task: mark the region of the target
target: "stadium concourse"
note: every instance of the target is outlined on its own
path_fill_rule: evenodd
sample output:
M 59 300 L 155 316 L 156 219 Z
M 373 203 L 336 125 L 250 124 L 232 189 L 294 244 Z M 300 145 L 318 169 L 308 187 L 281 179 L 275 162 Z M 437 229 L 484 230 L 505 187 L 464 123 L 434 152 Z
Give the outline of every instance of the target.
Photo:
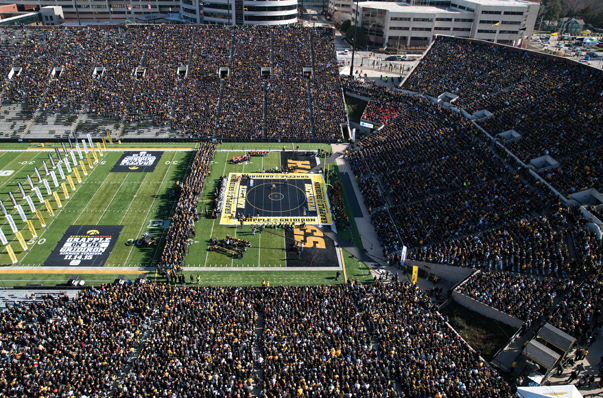
M 185 135 L 243 140 L 293 138 L 331 141 L 338 138 L 338 123 L 344 120 L 340 86 L 349 94 L 371 99 L 362 118 L 383 126 L 344 153 L 392 271 L 407 248 L 407 260 L 479 270 L 460 293 L 519 320 L 527 332 L 547 321 L 574 337 L 580 347 L 588 347 L 587 369 L 569 381 L 579 383 L 585 373 L 590 377 L 579 386 L 585 392 L 598 394 L 600 382 L 595 354 L 601 345 L 603 295 L 600 176 L 602 73 L 582 65 L 493 44 L 440 36 L 399 90 L 338 77 L 331 31 L 307 31 L 294 28 L 207 28 L 208 36 L 175 34 L 171 27 L 130 27 L 101 31 L 43 29 L 16 33 L 2 49 L 13 62 L 0 64 L 3 73 L 14 73 L 3 88 L 3 100 L 35 114 L 33 124 L 49 113 L 82 109 L 120 122 L 122 126 L 146 120 L 177 125 Z M 515 385 L 509 383 L 454 332 L 426 292 L 406 282 L 377 283 L 370 285 L 347 284 L 336 287 L 187 287 L 151 283 L 87 288 L 74 300 L 53 297 L 8 308 L 0 318 L 0 393 L 9 396 L 137 396 L 395 397 L 512 397 Z M 206 141 L 196 153 L 173 216 L 160 263 L 162 270 L 180 266 L 216 143 Z M 74 59 L 82 65 L 101 65 L 96 83 L 78 79 L 41 79 L 50 59 L 63 66 L 72 48 L 83 57 Z M 182 82 L 157 66 L 170 59 L 172 72 L 179 64 L 189 65 Z M 300 81 L 304 62 L 312 60 L 313 76 Z M 271 81 L 260 80 L 261 68 L 275 68 Z M 54 66 L 52 74 L 75 73 L 78 68 Z M 112 49 L 93 62 L 88 59 L 109 43 Z M 221 65 L 230 65 L 223 76 L 214 73 Z M 128 84 L 131 74 L 142 79 L 138 84 Z M 258 72 L 243 69 L 245 60 Z M 60 86 L 75 81 L 81 88 Z M 13 136 L 33 130 L 31 124 Z M 295 96 L 303 92 L 308 103 Z

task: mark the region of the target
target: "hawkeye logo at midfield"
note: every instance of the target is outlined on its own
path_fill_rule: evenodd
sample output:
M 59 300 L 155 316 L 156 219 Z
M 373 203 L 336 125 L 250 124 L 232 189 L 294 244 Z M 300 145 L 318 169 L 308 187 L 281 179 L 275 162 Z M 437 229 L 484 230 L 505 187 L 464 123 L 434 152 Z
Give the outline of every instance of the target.
M 88 232 L 87 230 L 87 235 L 98 235 L 100 232 L 97 230 L 89 230 Z

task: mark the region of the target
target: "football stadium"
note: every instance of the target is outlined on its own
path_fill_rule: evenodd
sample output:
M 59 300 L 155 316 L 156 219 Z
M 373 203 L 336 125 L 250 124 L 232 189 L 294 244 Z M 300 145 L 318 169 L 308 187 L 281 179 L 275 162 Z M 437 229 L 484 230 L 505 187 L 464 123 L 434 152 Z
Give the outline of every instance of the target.
M 600 193 L 603 174 L 603 71 L 574 61 L 483 41 L 438 35 L 409 75 L 391 88 L 340 74 L 333 29 L 320 27 L 127 25 L 79 28 L 26 27 L 0 30 L 0 242 L 0 397 L 505 397 L 592 396 L 603 394 L 603 244 L 603 198 Z

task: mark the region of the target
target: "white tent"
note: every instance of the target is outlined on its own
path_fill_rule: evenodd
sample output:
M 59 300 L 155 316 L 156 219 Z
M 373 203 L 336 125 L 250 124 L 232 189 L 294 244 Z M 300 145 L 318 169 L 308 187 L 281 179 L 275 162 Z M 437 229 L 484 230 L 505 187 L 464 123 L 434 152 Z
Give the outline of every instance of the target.
M 518 387 L 518 393 L 520 397 L 527 398 L 542 398 L 557 397 L 561 396 L 565 398 L 584 398 L 574 385 L 556 385 L 554 386 L 523 387 Z

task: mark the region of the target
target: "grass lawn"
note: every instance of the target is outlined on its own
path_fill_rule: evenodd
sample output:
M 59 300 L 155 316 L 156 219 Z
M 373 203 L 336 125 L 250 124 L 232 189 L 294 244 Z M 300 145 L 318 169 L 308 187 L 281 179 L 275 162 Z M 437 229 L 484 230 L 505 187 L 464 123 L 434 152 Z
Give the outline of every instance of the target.
M 487 361 L 491 361 L 498 350 L 504 346 L 510 338 L 516 332 L 515 328 L 486 317 L 476 312 L 470 310 L 460 305 L 453 301 L 453 302 L 442 310 L 442 314 L 448 316 L 450 324 L 468 344 L 481 354 Z
M 369 102 L 359 99 L 355 97 L 345 95 L 346 108 L 350 122 L 360 123 L 363 112 Z

